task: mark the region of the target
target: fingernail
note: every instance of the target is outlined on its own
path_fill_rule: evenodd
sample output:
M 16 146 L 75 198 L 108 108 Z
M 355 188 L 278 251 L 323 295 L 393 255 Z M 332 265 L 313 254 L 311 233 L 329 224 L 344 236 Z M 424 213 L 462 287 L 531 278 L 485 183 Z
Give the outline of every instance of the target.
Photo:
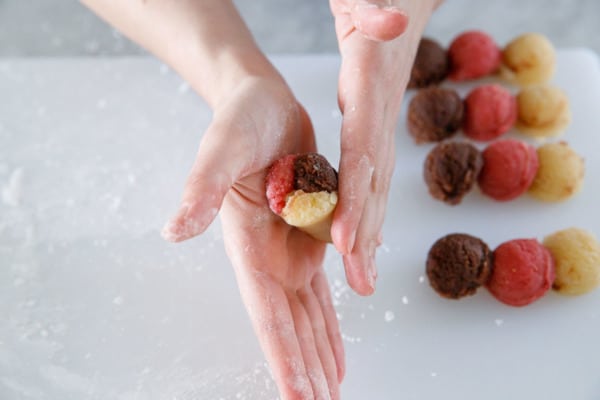
M 382 9 L 389 12 L 393 12 L 397 13 L 406 14 L 406 13 L 402 8 L 395 6 L 386 6 L 382 8 Z
M 363 2 L 355 4 L 355 8 L 356 10 L 373 9 L 378 9 L 382 8 L 381 6 L 373 3 L 367 2 Z
M 357 10 L 381 10 L 390 12 L 394 12 L 405 13 L 403 9 L 397 6 L 391 5 L 376 4 L 368 2 L 366 2 L 356 3 L 355 8 Z
M 372 289 L 375 289 L 375 284 L 377 276 L 376 268 L 375 265 L 374 260 L 370 259 L 369 261 L 369 265 L 367 267 L 366 275 L 367 281 L 369 285 Z
M 370 286 L 374 289 L 375 289 L 375 284 L 377 276 L 377 271 L 375 261 L 375 251 L 376 247 L 374 243 L 370 245 L 369 250 L 369 257 L 367 269 L 366 274 L 367 272 L 367 280 Z

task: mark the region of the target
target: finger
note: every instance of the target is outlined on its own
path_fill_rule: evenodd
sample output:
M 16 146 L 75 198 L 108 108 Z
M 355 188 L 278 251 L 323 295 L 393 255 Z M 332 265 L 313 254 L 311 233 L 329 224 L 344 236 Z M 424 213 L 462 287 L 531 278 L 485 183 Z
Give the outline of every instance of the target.
M 351 288 L 357 293 L 364 296 L 371 295 L 375 290 L 375 285 L 377 274 L 375 262 L 375 251 L 377 246 L 377 242 L 376 238 L 371 238 L 361 232 L 357 234 L 358 239 L 356 244 L 351 253 L 344 255 L 343 259 L 347 281 Z M 373 200 L 367 203 L 362 215 L 360 230 L 365 231 L 364 227 L 374 216 L 376 209 L 373 205 Z
M 296 330 L 296 322 L 293 316 L 289 301 L 280 284 L 269 277 L 260 273 L 249 272 L 251 273 L 236 271 L 240 291 L 261 347 L 272 372 L 280 393 L 283 399 L 313 399 L 313 391 L 304 360 L 304 356 Z
M 287 297 L 294 322 L 295 330 L 302 353 L 304 363 L 306 370 L 312 389 L 313 394 L 315 399 L 324 400 L 330 398 L 329 391 L 328 382 L 317 350 L 317 346 L 312 327 L 311 322 L 303 305 L 295 293 L 289 293 Z
M 338 373 L 334 353 L 328 337 L 325 320 L 321 308 L 321 306 L 311 286 L 298 291 L 298 297 L 305 310 L 312 327 L 312 331 L 318 356 L 323 369 L 329 390 L 330 398 L 335 400 L 339 399 L 339 386 Z
M 339 202 L 336 208 L 331 232 L 334 245 L 341 254 L 349 254 L 354 247 L 358 226 L 368 193 L 382 134 L 384 109 L 381 99 L 375 97 L 365 100 L 361 93 L 370 93 L 367 89 L 371 84 L 366 80 L 358 80 L 347 88 L 342 110 L 343 116 L 341 139 L 341 151 L 338 186 Z M 344 70 L 341 74 L 349 72 Z
M 353 2 L 350 11 L 350 15 L 353 25 L 362 35 L 368 39 L 378 41 L 389 41 L 401 35 L 407 28 L 409 18 L 405 11 L 395 6 L 386 5 L 382 0 L 358 0 Z
M 354 248 L 357 230 L 366 200 L 369 185 L 373 171 L 371 160 L 368 156 L 357 150 L 345 148 L 342 145 L 342 150 L 340 162 L 338 186 L 339 201 L 334 214 L 331 232 L 333 242 L 337 249 L 342 254 L 349 254 Z
M 381 151 L 382 161 L 374 173 L 371 182 L 369 195 L 362 213 L 356 237 L 356 243 L 351 253 L 344 255 L 343 259 L 348 283 L 358 294 L 369 295 L 374 292 L 377 273 L 375 256 L 377 247 L 381 244 L 382 238 L 381 230 L 384 219 L 393 165 L 393 151 Z M 393 145 L 388 147 L 393 150 Z
M 352 250 L 343 255 L 344 264 L 349 285 L 358 293 L 362 295 L 368 295 L 374 292 L 377 273 L 375 258 L 375 250 L 381 242 L 381 229 L 383 224 L 391 179 L 394 167 L 394 125 L 393 118 L 398 114 L 388 107 L 384 112 L 385 117 L 381 124 L 381 133 L 377 139 L 377 148 L 373 172 L 364 191 L 365 197 L 365 204 L 360 213 L 356 213 L 353 217 L 359 221 L 355 236 L 355 242 Z
M 312 282 L 312 288 L 320 305 L 325 324 L 328 337 L 335 358 L 337 369 L 338 380 L 341 384 L 345 374 L 345 353 L 338 320 L 333 304 L 329 285 L 325 275 L 322 271 L 316 274 Z
M 385 137 L 384 146 L 381 150 L 382 157 L 381 158 L 371 184 L 374 195 L 379 197 L 379 209 L 378 218 L 374 224 L 377 235 L 376 242 L 378 248 L 383 242 L 382 228 L 386 212 L 389 196 L 390 186 L 396 163 L 396 146 L 395 144 L 396 132 L 402 99 L 402 95 L 395 101 L 391 101 L 386 108 L 384 126 Z
M 233 142 L 222 139 L 226 131 L 231 136 L 231 130 L 237 129 L 229 124 L 219 122 L 213 122 L 204 135 L 193 166 L 186 182 L 179 211 L 165 226 L 162 231 L 162 235 L 167 241 L 176 242 L 186 240 L 203 232 L 215 218 L 226 194 L 243 170 L 245 161 L 249 158 L 244 154 L 245 143 L 242 139 Z M 243 135 L 234 135 L 233 137 L 243 137 Z

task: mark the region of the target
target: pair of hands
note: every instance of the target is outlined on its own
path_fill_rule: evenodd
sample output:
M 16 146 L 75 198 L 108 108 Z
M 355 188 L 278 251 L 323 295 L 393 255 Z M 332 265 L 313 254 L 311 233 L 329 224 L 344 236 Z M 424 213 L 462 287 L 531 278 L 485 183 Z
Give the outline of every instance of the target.
M 195 163 L 187 181 L 180 210 L 163 230 L 163 236 L 169 241 L 182 241 L 203 232 L 220 210 L 226 249 L 234 267 L 242 297 L 283 399 L 340 399 L 339 385 L 345 373 L 343 344 L 327 280 L 322 265 L 326 245 L 289 226 L 270 211 L 266 201 L 264 181 L 265 171 L 274 160 L 286 154 L 316 151 L 314 132 L 308 116 L 280 75 L 268 76 L 249 76 L 214 107 L 213 121 L 203 136 Z M 433 8 L 428 0 L 407 10 L 419 13 L 414 30 L 407 32 L 408 15 L 399 8 L 366 1 L 331 0 L 342 61 L 339 79 L 338 101 L 343 115 L 339 175 L 339 202 L 333 218 L 332 236 L 335 247 L 342 254 L 348 283 L 359 295 L 373 294 L 376 279 L 375 252 L 382 239 L 381 233 L 390 181 L 394 166 L 394 133 L 402 98 L 422 29 Z

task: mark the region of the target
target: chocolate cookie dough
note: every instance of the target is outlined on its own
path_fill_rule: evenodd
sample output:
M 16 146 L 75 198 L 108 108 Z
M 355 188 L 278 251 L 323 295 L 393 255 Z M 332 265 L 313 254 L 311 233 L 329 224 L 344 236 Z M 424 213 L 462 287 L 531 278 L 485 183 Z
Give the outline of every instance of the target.
M 466 234 L 454 233 L 445 236 L 437 240 L 429 251 L 426 263 L 426 272 L 431 286 L 440 296 L 452 299 L 458 299 L 475 293 L 478 288 L 486 283 L 491 275 L 493 264 L 492 254 L 487 244 L 478 238 Z
M 294 190 L 302 190 L 307 193 L 311 193 L 323 191 L 332 192 L 336 191 L 338 186 L 337 172 L 330 164 L 325 157 L 316 153 L 299 154 L 295 159 L 293 164 L 294 176 Z
M 478 175 L 483 165 L 483 160 L 480 151 L 472 145 L 466 142 L 445 142 L 437 145 L 431 150 L 426 159 L 424 165 L 424 178 L 429 190 L 431 196 L 448 204 L 455 205 L 461 202 L 463 198 L 471 189 L 477 181 Z
M 408 88 L 422 88 L 437 84 L 443 81 L 447 76 L 449 68 L 449 63 L 446 51 L 438 42 L 428 38 L 422 38 L 419 45 L 411 72 L 410 80 L 408 84 Z
M 409 106 L 407 119 L 409 132 L 414 139 L 416 143 L 438 142 L 448 138 L 455 134 L 461 126 L 463 121 L 464 109 L 462 100 L 456 91 L 432 86 L 431 87 L 419 90 L 411 100 Z

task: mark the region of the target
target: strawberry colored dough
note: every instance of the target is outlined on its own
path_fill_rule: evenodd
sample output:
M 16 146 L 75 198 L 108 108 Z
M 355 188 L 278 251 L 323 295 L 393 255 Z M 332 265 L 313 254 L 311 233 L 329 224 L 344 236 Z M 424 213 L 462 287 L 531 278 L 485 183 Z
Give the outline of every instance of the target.
M 465 134 L 472 139 L 482 141 L 488 141 L 496 138 L 511 129 L 515 124 L 517 117 L 517 105 L 516 98 L 508 90 L 497 84 L 489 84 L 479 86 L 470 92 L 465 100 L 465 113 L 463 123 L 463 129 Z
M 291 154 L 283 157 L 275 161 L 270 168 L 266 178 L 266 194 L 269 206 L 273 212 L 280 215 L 286 203 L 286 196 L 294 190 L 294 162 L 297 156 L 298 155 Z
M 454 81 L 462 81 L 480 78 L 494 73 L 500 66 L 502 57 L 500 49 L 492 38 L 484 32 L 478 31 L 467 31 L 456 37 L 449 46 L 448 52 L 448 56 L 450 63 L 450 69 L 449 78 Z
M 494 263 L 492 275 L 486 286 L 494 297 L 505 304 L 513 306 L 523 306 L 531 303 L 543 296 L 551 287 L 555 277 L 554 261 L 549 251 L 535 239 L 515 239 L 502 244 L 494 251 L 493 256 Z
M 532 183 L 536 175 L 539 165 L 536 149 L 532 146 L 522 141 L 511 139 L 504 139 L 492 143 L 482 152 L 483 162 L 483 166 L 478 178 L 478 183 L 482 192 L 492 198 L 499 201 L 506 201 L 511 200 L 526 192 Z

